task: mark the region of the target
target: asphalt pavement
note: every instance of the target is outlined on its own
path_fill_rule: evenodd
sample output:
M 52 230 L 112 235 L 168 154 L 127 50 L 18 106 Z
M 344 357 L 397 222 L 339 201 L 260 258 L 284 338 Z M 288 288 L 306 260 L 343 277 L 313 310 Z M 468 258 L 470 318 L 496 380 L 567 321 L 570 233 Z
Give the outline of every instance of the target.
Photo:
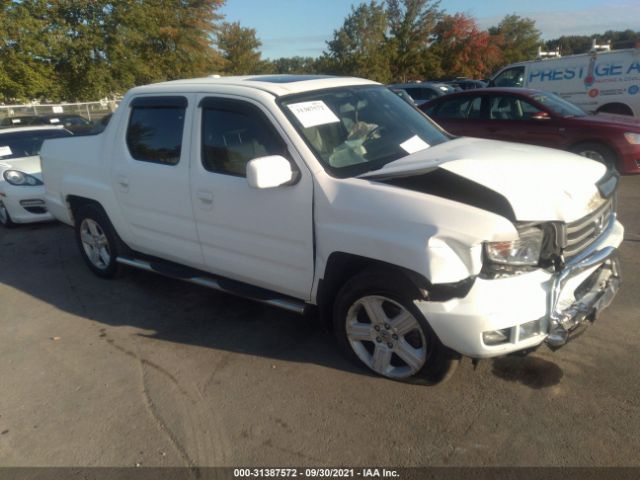
M 554 353 L 544 347 L 527 357 L 509 357 L 483 361 L 475 368 L 465 359 L 450 382 L 434 387 L 409 385 L 373 376 L 342 358 L 331 335 L 312 317 L 302 317 L 202 288 L 138 271 L 129 271 L 111 282 L 94 277 L 80 259 L 71 228 L 55 223 L 0 229 L 0 466 L 374 466 L 514 466 L 640 466 L 640 279 L 640 176 L 622 178 L 618 211 L 627 233 L 620 251 L 625 282 L 612 306 L 578 338 Z

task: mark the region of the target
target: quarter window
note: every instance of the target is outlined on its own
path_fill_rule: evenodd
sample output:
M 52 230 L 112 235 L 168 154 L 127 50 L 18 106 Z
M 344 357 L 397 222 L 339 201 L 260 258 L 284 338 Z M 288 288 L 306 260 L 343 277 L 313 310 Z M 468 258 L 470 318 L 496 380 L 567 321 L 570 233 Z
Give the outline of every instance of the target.
M 179 161 L 181 152 L 186 106 L 186 99 L 179 97 L 169 97 L 183 100 L 179 102 L 163 102 L 160 97 L 156 103 L 147 99 L 138 103 L 134 101 L 132 105 L 131 114 L 126 136 L 127 145 L 133 158 L 137 160 L 175 166 Z
M 246 164 L 253 159 L 270 155 L 286 155 L 286 145 L 261 110 L 254 106 L 245 102 L 223 99 L 211 99 L 202 101 L 202 162 L 205 169 L 211 172 L 242 177 L 246 176 Z

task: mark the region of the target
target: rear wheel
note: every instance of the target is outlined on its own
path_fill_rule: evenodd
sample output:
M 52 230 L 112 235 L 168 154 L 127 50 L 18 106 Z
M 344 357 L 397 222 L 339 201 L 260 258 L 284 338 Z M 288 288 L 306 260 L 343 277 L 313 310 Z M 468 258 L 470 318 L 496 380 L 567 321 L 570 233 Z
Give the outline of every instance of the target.
M 98 276 L 105 278 L 112 278 L 118 273 L 118 265 L 116 259 L 118 255 L 117 244 L 117 237 L 109 219 L 101 208 L 96 205 L 89 205 L 81 208 L 76 217 L 76 238 L 82 257 L 89 268 Z
M 0 201 L 0 223 L 3 227 L 7 228 L 11 228 L 15 225 L 11 218 L 9 213 L 6 207 L 2 201 Z
M 617 160 L 617 156 L 613 150 L 603 144 L 592 142 L 586 142 L 573 146 L 571 149 L 572 152 L 585 157 L 599 162 L 604 164 L 609 168 L 615 168 Z
M 612 104 L 608 104 L 601 107 L 597 110 L 597 113 L 605 113 L 616 114 L 620 115 L 633 116 L 632 110 L 626 105 L 618 103 L 614 103 Z
M 459 356 L 442 345 L 422 314 L 414 303 L 415 297 L 410 293 L 416 289 L 400 274 L 377 271 L 366 271 L 350 279 L 339 292 L 334 308 L 334 331 L 339 343 L 347 356 L 378 374 L 391 379 L 416 383 L 437 384 L 449 378 L 459 362 Z

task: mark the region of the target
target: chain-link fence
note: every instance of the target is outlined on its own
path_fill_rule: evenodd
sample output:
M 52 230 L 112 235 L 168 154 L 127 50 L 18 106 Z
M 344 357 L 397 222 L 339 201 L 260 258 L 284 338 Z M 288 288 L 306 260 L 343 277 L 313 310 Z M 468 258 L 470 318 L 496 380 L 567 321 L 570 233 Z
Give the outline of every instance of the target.
M 81 116 L 90 121 L 96 121 L 115 110 L 118 102 L 112 101 L 97 101 L 95 102 L 72 103 L 54 104 L 1 105 L 0 106 L 0 119 L 25 116 L 36 116 L 62 114 L 73 114 Z

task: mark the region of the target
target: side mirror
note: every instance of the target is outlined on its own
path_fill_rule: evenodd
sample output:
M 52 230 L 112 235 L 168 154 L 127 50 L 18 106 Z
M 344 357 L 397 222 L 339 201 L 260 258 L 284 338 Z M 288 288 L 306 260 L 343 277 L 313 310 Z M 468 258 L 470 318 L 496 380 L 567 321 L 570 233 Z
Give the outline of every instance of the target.
M 282 156 L 277 155 L 269 156 L 256 158 L 248 162 L 246 168 L 246 175 L 247 181 L 250 187 L 260 189 L 264 189 L 278 187 L 289 183 L 294 180 L 294 173 L 290 162 Z
M 544 111 L 539 111 L 535 113 L 534 113 L 531 118 L 535 120 L 550 120 L 550 117 L 548 112 Z

